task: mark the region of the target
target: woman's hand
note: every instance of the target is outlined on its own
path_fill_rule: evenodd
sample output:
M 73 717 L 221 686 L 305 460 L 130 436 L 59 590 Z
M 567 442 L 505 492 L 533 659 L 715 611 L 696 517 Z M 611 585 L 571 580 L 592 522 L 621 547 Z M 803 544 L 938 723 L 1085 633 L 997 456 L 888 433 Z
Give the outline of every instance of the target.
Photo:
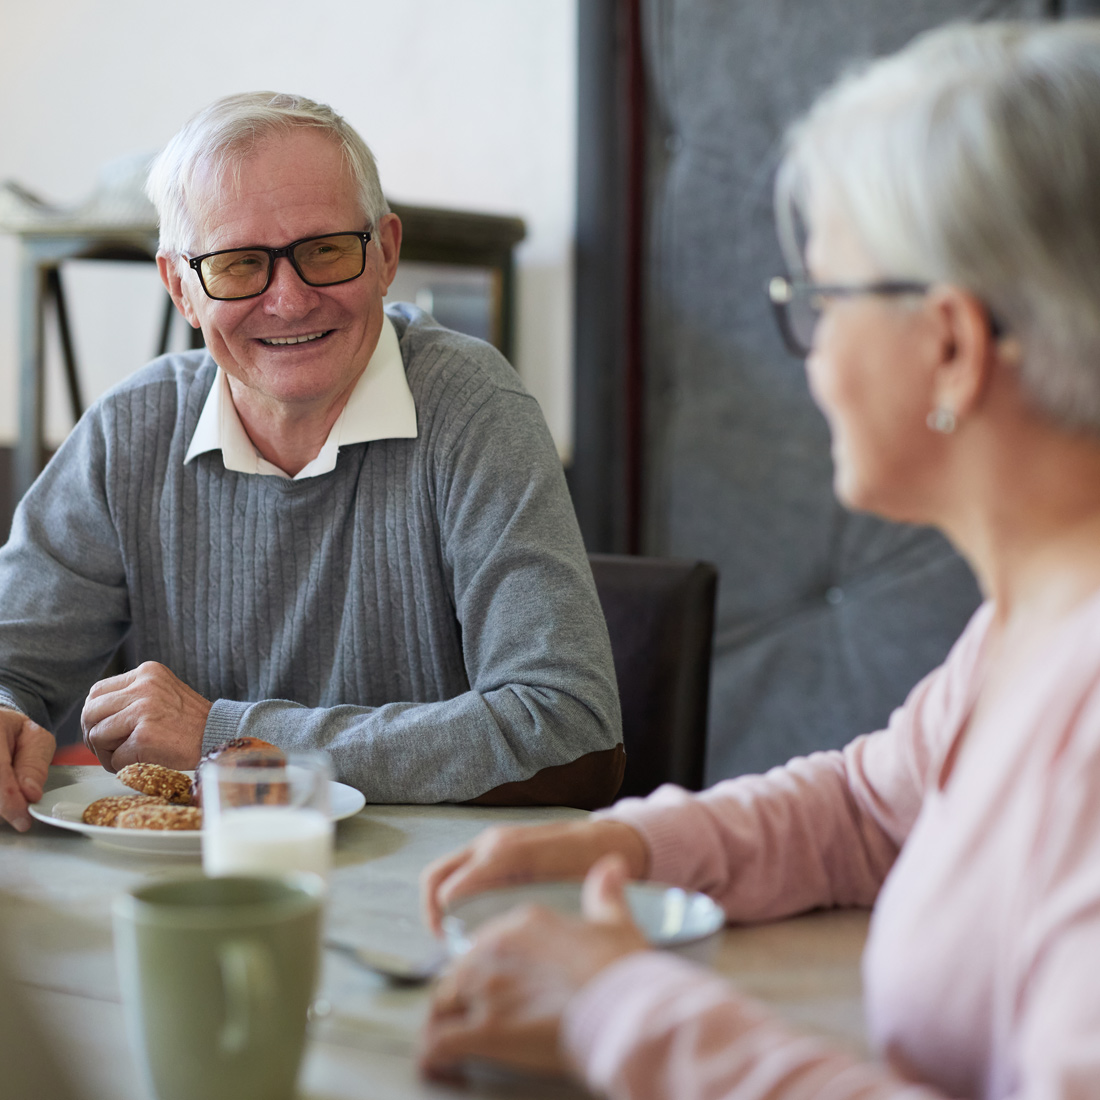
M 647 942 L 633 920 L 623 892 L 629 871 L 624 858 L 614 855 L 601 858 L 586 876 L 583 889 L 584 920 L 571 919 L 537 906 L 523 906 L 484 926 L 476 936 L 471 950 L 454 962 L 438 983 L 423 1035 L 420 1065 L 428 1077 L 459 1078 L 466 1059 L 490 1060 L 532 1072 L 563 1074 L 569 1069 L 560 1049 L 561 1018 L 571 998 L 597 973 L 626 954 L 646 949 Z
M 421 875 L 421 897 L 425 921 L 438 936 L 443 910 L 459 898 L 493 888 L 538 881 L 581 879 L 602 856 L 615 853 L 623 858 L 628 878 L 644 879 L 648 866 L 648 849 L 640 834 L 631 826 L 609 820 L 585 821 L 487 829 L 470 844 L 428 865 Z

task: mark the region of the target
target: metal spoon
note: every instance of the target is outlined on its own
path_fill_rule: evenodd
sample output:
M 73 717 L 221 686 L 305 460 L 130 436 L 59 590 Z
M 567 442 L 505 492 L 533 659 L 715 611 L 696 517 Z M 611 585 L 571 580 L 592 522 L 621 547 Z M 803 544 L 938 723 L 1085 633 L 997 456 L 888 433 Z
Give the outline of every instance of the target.
M 398 985 L 417 985 L 429 982 L 440 972 L 448 957 L 445 948 L 439 947 L 426 956 L 417 959 L 378 950 L 326 937 L 325 946 L 350 958 L 364 967 Z

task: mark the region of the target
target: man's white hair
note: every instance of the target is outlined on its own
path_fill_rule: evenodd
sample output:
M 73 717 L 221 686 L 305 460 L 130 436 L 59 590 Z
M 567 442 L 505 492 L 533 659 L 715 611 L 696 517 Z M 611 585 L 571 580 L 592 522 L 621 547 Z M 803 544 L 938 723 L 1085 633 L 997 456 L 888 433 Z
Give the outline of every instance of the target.
M 900 52 L 842 77 L 791 130 L 776 184 L 776 207 L 781 239 L 793 270 L 802 267 L 795 224 L 799 216 L 808 224 L 818 209 L 832 210 L 851 227 L 884 277 L 956 284 L 975 294 L 1022 347 L 1021 381 L 1035 402 L 1065 425 L 1100 431 L 1100 21 L 1077 20 L 1054 23 L 954 24 L 920 36 Z
M 145 190 L 159 213 L 160 249 L 173 258 L 199 247 L 198 233 L 203 214 L 202 203 L 210 201 L 209 181 L 238 181 L 241 162 L 268 140 L 289 134 L 295 127 L 311 127 L 328 136 L 339 147 L 359 190 L 364 217 L 372 230 L 389 210 L 380 183 L 373 154 L 358 133 L 332 108 L 300 96 L 261 91 L 222 97 L 198 113 L 171 139 L 150 166 Z

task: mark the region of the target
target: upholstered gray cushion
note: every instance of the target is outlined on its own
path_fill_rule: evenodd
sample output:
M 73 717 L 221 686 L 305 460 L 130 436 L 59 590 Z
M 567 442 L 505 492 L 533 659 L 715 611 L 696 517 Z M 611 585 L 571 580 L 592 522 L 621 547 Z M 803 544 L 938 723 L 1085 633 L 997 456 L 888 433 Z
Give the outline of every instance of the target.
M 763 294 L 768 277 L 783 270 L 772 222 L 771 191 L 781 131 L 850 60 L 895 50 L 920 30 L 956 17 L 1043 16 L 1049 7 L 1039 0 L 1004 3 L 955 0 L 642 0 L 652 157 L 648 176 L 646 334 L 647 436 L 644 553 L 713 560 L 721 571 L 710 715 L 707 781 L 780 763 L 793 754 L 844 743 L 856 734 L 881 725 L 915 682 L 940 661 L 980 600 L 970 572 L 938 534 L 845 513 L 833 498 L 827 427 L 809 398 L 801 363 L 784 353 Z

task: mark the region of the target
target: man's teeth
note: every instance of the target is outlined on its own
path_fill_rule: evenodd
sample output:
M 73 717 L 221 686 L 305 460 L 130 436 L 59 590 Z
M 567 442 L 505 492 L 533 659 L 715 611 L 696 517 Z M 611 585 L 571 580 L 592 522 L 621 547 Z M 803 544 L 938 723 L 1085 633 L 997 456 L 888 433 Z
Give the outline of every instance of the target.
M 307 335 L 269 338 L 262 338 L 262 342 L 269 345 L 291 345 L 308 342 L 318 339 L 325 335 L 325 332 L 320 332 Z

